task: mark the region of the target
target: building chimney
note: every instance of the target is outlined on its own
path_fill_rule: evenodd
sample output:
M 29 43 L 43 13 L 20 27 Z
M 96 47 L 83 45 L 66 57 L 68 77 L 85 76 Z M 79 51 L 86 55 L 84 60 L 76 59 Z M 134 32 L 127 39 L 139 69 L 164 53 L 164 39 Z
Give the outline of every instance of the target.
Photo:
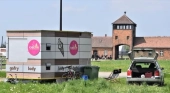
M 107 37 L 107 34 L 105 34 L 105 37 Z

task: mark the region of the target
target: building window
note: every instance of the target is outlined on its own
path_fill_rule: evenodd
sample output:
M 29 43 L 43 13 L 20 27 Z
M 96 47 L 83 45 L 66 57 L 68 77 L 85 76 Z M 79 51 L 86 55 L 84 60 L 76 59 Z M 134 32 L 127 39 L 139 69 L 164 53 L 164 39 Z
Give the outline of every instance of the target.
M 124 28 L 122 27 L 124 26 L 120 25 L 120 29 Z
M 123 29 L 126 29 L 126 27 L 127 26 L 123 25 Z
M 129 38 L 129 36 L 127 36 L 127 41 Z
M 132 26 L 130 24 L 129 29 L 132 29 Z
M 128 25 L 126 25 L 126 29 L 129 29 Z
M 117 29 L 119 29 L 119 25 L 117 25 Z
M 104 50 L 104 55 L 107 55 L 107 50 Z
M 51 68 L 51 63 L 46 63 L 46 70 L 50 70 Z
M 163 56 L 164 54 L 163 50 L 160 50 L 160 56 Z
M 51 43 L 46 43 L 46 50 L 51 50 Z
M 115 36 L 115 39 L 118 39 L 118 36 Z

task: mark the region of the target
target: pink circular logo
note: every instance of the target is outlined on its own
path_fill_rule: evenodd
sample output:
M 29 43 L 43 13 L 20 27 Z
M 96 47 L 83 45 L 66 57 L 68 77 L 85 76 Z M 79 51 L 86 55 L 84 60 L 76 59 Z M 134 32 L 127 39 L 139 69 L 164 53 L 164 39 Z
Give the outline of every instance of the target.
M 36 40 L 31 40 L 28 44 L 28 51 L 31 55 L 36 56 L 40 51 L 40 43 Z
M 74 40 L 72 41 L 71 42 L 69 46 L 70 53 L 73 55 L 76 55 L 78 51 L 78 43 Z

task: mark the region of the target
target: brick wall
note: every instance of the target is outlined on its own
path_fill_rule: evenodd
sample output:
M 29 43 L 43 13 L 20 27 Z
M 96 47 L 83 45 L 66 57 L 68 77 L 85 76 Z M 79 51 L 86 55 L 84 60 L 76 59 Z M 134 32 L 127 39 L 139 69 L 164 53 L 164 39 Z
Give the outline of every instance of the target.
M 99 56 L 104 55 L 104 51 L 107 50 L 107 54 L 108 56 L 112 55 L 112 48 L 92 48 L 91 54 L 92 53 L 93 55 L 93 50 L 97 50 L 98 52 L 98 54 Z
M 6 56 L 6 48 L 0 48 L 0 56 Z
M 132 30 L 115 30 L 113 31 L 113 45 L 120 45 L 121 44 L 129 45 L 130 46 L 132 45 L 132 40 L 133 40 L 133 34 L 132 34 Z M 116 39 L 116 36 L 117 36 L 117 39 Z M 128 37 L 129 36 L 129 37 Z M 129 39 L 128 39 L 129 38 Z
M 118 48 L 117 50 L 116 46 L 123 45 L 128 45 L 130 48 L 131 50 L 133 46 L 133 32 L 134 31 L 130 30 L 125 29 L 127 30 L 122 30 L 118 29 L 120 30 L 113 30 L 113 59 L 117 59 L 115 58 L 119 56 L 115 56 L 117 55 Z
M 0 52 L 6 52 L 6 48 L 4 49 L 5 48 L 1 49 L 0 47 Z
M 159 53 L 158 60 L 170 60 L 170 49 L 166 48 L 155 48 L 155 50 Z M 160 55 L 160 51 L 162 50 L 163 52 L 163 56 Z

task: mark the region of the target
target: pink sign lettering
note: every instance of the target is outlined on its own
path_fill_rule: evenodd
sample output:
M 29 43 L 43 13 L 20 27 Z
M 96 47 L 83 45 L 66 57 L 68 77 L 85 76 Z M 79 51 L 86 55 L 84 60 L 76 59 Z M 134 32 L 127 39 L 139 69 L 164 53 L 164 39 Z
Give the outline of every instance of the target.
M 69 48 L 71 55 L 76 55 L 78 51 L 78 43 L 74 40 L 72 41 L 71 42 L 69 46 Z
M 28 44 L 28 51 L 31 55 L 36 56 L 40 51 L 40 43 L 36 40 L 31 40 Z

